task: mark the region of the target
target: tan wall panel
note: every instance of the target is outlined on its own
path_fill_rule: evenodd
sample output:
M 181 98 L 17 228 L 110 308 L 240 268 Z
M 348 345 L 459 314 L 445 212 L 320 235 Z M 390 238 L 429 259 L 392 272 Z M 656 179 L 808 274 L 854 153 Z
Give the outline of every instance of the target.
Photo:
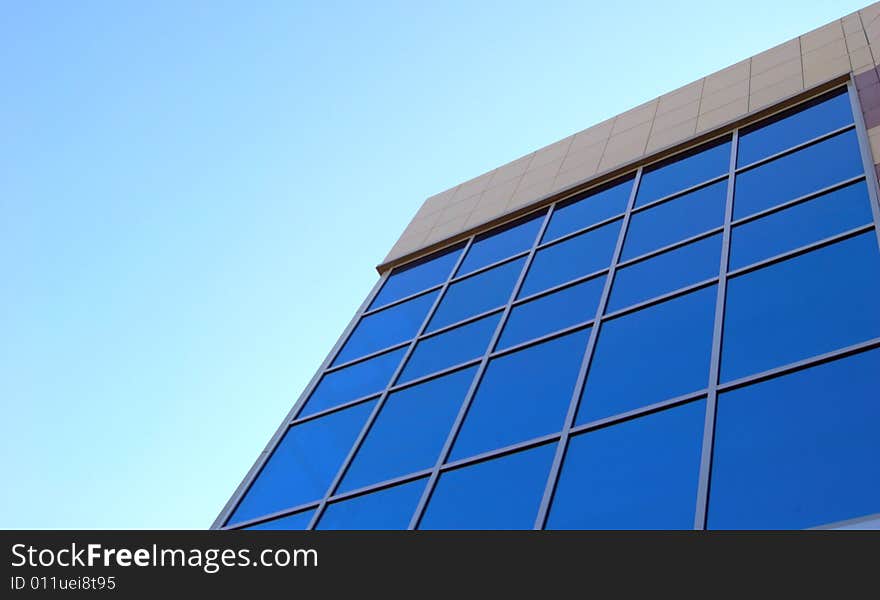
M 659 97 L 427 199 L 380 266 L 413 256 L 423 249 L 450 239 L 578 185 L 687 140 L 697 134 L 706 133 L 816 85 L 848 73 L 874 75 L 880 56 L 880 1 Z M 880 130 L 879 126 L 870 130 L 871 145 L 875 156 L 880 156 Z M 877 118 L 880 122 L 880 80 L 867 92 L 877 97 Z

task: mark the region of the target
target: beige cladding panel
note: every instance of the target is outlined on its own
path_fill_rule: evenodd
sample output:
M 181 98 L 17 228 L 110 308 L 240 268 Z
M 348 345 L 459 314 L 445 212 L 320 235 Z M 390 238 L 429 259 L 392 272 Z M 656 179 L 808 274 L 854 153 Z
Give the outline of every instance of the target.
M 848 73 L 858 74 L 880 67 L 880 1 L 867 7 L 636 107 L 427 199 L 385 259 L 382 265 L 398 261 L 516 211 L 661 150 L 686 141 L 694 135 L 710 131 L 818 84 Z M 871 130 L 871 144 L 876 156 L 880 156 L 880 132 Z

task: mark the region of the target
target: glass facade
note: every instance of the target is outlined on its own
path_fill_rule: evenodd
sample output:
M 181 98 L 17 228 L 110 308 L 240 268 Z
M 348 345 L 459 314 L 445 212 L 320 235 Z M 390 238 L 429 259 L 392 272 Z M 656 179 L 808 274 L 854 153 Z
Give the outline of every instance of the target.
M 873 173 L 865 177 L 866 149 L 853 116 L 851 93 L 842 87 L 467 240 L 386 275 L 228 514 L 224 527 L 258 529 L 716 529 L 809 528 L 880 512 L 880 401 L 876 378 L 880 370 L 880 264 Z

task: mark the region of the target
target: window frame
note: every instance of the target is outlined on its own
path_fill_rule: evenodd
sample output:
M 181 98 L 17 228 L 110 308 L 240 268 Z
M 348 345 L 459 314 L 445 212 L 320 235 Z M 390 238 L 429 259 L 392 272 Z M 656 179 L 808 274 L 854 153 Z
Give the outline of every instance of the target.
M 465 239 L 452 239 L 438 254 L 459 246 L 459 255 L 446 281 L 370 310 L 371 305 L 394 270 L 428 258 L 422 256 L 384 271 L 262 453 L 212 525 L 212 529 L 240 529 L 307 510 L 315 510 L 309 529 L 316 527 L 328 503 L 426 477 L 430 478 L 409 528 L 416 528 L 441 472 L 553 441 L 558 446 L 535 526 L 538 530 L 544 526 L 569 437 L 573 435 L 702 398 L 707 399 L 707 415 L 695 523 L 695 529 L 705 529 L 713 429 L 718 393 L 879 347 L 880 337 L 725 383 L 719 382 L 720 336 L 723 319 L 726 280 L 761 267 L 873 229 L 880 245 L 880 195 L 864 119 L 852 75 L 833 80 L 700 138 L 689 140 L 678 148 L 643 159 L 642 164 L 591 185 L 586 189 L 582 186 L 565 195 L 519 212 L 503 223 L 477 231 Z M 580 425 L 573 422 L 602 321 L 717 283 L 718 291 L 709 380 L 705 388 L 627 413 Z M 873 223 L 733 271 L 727 267 L 732 227 L 809 200 L 831 189 L 819 190 L 734 221 L 732 217 L 733 180 L 737 174 L 851 129 L 856 132 L 864 173 L 830 187 L 842 187 L 864 179 L 867 183 Z M 561 336 L 588 325 L 592 329 L 564 429 L 559 432 L 455 462 L 445 462 L 489 359 Z M 722 263 L 718 278 L 677 290 L 610 314 L 606 309 L 616 269 L 623 263 L 620 258 L 631 215 L 709 184 L 728 179 L 724 225 L 698 237 L 723 233 Z M 417 342 L 425 336 L 427 326 L 450 284 L 460 279 L 455 277 L 475 237 L 527 218 L 544 218 L 531 248 L 465 274 L 467 278 L 506 262 L 525 257 L 525 262 L 506 305 L 461 321 L 456 327 L 499 310 L 502 314 L 484 356 L 400 385 L 397 381 Z M 432 468 L 342 494 L 335 491 L 390 392 L 475 365 L 479 367 L 437 465 Z M 226 524 L 290 426 L 373 399 L 377 402 L 324 499 L 226 527 Z M 394 347 L 407 349 L 384 391 L 303 418 L 299 415 L 323 375 L 393 349 L 389 347 L 347 363 L 330 367 L 361 318 L 434 290 L 440 291 L 415 337 Z M 742 130 L 845 86 L 851 104 L 854 122 L 747 165 L 737 166 L 737 139 Z M 600 275 L 607 277 L 595 318 L 500 351 L 495 349 L 512 307 Z M 623 218 L 611 266 L 526 297 L 516 298 L 537 251 Z M 731 165 L 727 173 L 637 207 L 635 201 L 642 172 L 648 167 L 726 137 L 731 139 Z M 630 197 L 624 212 L 547 242 L 541 243 L 555 208 L 576 197 L 589 198 L 591 191 L 626 181 L 632 177 Z

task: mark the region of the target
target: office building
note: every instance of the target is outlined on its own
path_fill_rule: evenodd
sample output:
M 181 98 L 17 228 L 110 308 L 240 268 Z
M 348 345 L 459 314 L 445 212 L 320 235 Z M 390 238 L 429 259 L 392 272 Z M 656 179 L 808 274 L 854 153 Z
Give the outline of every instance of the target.
M 880 266 L 877 162 L 880 158 L 880 2 L 731 66 L 427 199 L 379 268 L 381 278 L 321 368 L 215 523 L 216 528 L 285 529 L 779 529 L 880 527 Z

